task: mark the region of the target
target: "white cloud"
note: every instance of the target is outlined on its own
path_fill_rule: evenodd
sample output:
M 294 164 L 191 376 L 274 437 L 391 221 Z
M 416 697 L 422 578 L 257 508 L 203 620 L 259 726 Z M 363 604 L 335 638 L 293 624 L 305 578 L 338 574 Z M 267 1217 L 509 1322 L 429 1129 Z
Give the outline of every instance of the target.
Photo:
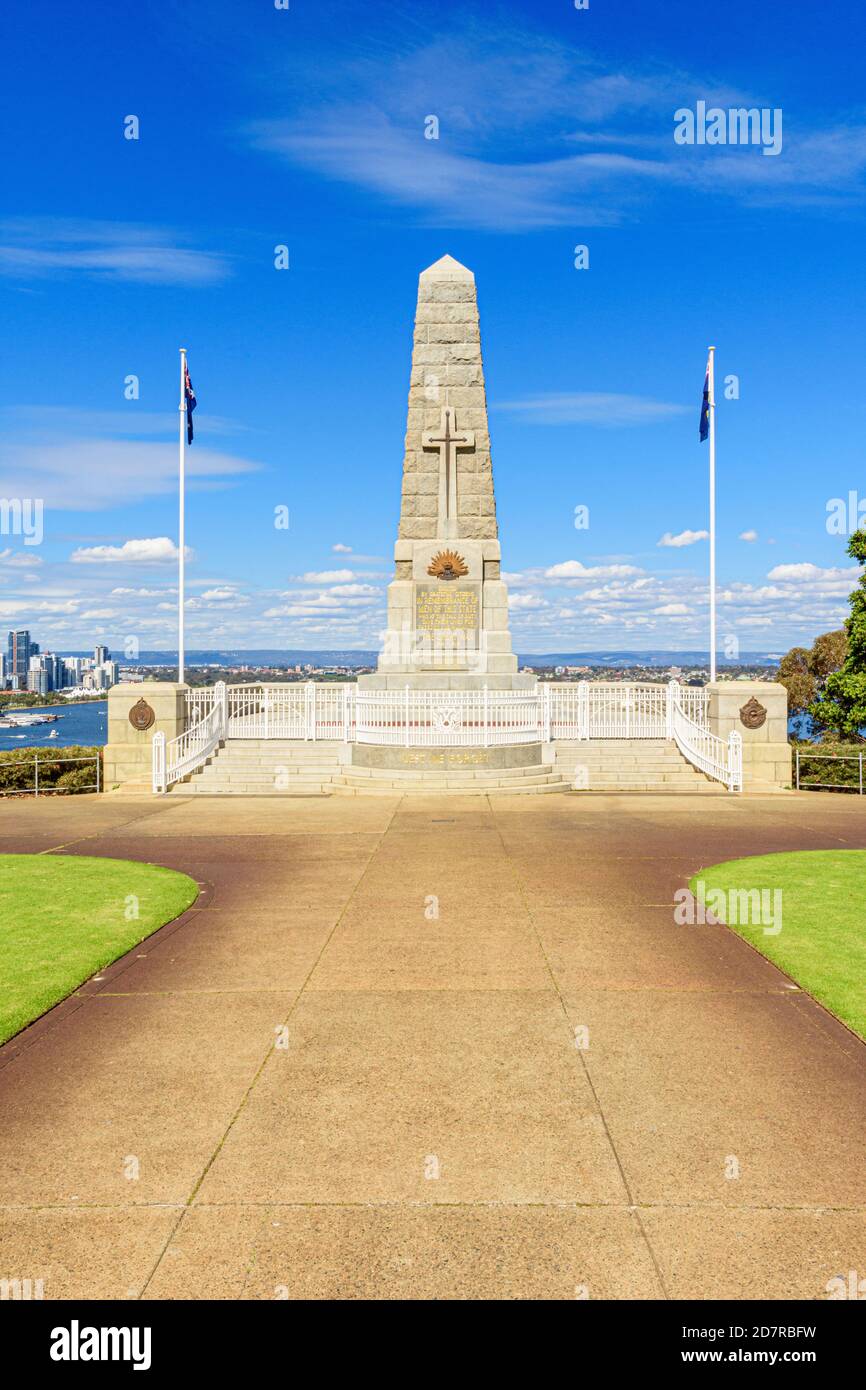
M 492 408 L 521 414 L 534 424 L 558 424 L 577 423 L 608 427 L 634 426 L 662 422 L 686 413 L 689 407 L 650 400 L 642 397 L 608 393 L 577 392 L 558 394 L 543 394 L 511 402 L 495 403 Z
M 569 560 L 546 568 L 543 572 L 544 578 L 552 580 L 593 581 L 639 574 L 640 570 L 634 566 L 626 564 L 620 564 L 593 566 L 586 566 L 577 560 Z
M 758 535 L 757 531 L 752 529 L 744 531 L 739 535 L 739 540 L 746 542 L 756 542 L 758 539 Z
M 810 562 L 777 565 L 768 572 L 768 579 L 796 581 L 842 580 L 846 582 L 851 582 L 855 581 L 860 572 L 858 567 L 843 568 L 831 568 L 823 569 Z
M 654 615 L 661 616 L 674 616 L 687 615 L 689 610 L 686 604 L 673 602 L 663 605 L 652 610 Z
M 508 600 L 509 609 L 520 610 L 538 610 L 547 607 L 547 601 L 538 596 L 529 594 L 510 594 Z
M 677 548 L 691 545 L 709 538 L 706 530 L 695 531 L 687 529 L 675 535 L 667 531 L 656 544 L 660 547 L 673 547 Z
M 0 446 L 0 496 L 41 496 L 46 509 L 86 510 L 116 507 L 175 492 L 177 487 L 177 443 L 99 438 L 23 438 L 7 440 Z M 187 452 L 188 489 L 231 487 L 236 476 L 257 470 L 258 464 L 198 445 Z
M 365 595 L 380 597 L 383 591 L 372 585 L 355 583 L 357 584 L 342 584 L 334 585 L 328 590 L 331 594 L 340 596 L 351 597 L 355 597 Z
M 313 572 L 308 572 L 301 576 L 303 582 L 314 584 L 344 583 L 352 581 L 356 577 L 354 571 L 347 569 Z
M 352 552 L 352 547 L 341 543 L 335 543 L 332 547 L 333 552 L 349 554 Z
M 751 93 L 706 83 L 705 77 L 647 61 L 641 70 L 615 69 L 574 43 L 567 44 L 503 23 L 484 25 L 470 18 L 444 21 L 441 34 L 426 32 L 419 43 L 390 44 L 342 59 L 338 48 L 312 88 L 302 68 L 292 73 L 290 116 L 259 122 L 248 131 L 253 143 L 294 166 L 313 170 L 323 178 L 352 185 L 390 205 L 410 206 L 426 224 L 505 229 L 614 225 L 672 186 L 692 198 L 729 196 L 751 203 L 790 205 L 861 200 L 866 154 L 866 126 L 849 121 L 815 131 L 786 130 L 784 159 L 763 158 L 759 148 L 675 147 L 673 139 L 673 111 L 702 97 L 710 106 L 761 106 Z M 419 150 L 418 111 L 435 112 L 448 136 Z
M 168 537 L 130 539 L 121 546 L 102 545 L 76 549 L 70 558 L 73 563 L 86 564 L 119 563 L 157 564 L 177 562 L 179 555 L 178 547 Z M 187 546 L 186 551 L 187 560 L 193 558 L 194 553 Z
M 154 284 L 210 285 L 224 279 L 229 273 L 228 260 L 220 254 L 183 247 L 177 234 L 164 228 L 100 221 L 68 221 L 52 218 L 37 219 L 10 219 L 0 225 L 0 274 L 30 279 L 59 274 L 81 274 L 91 278 Z
M 9 547 L 0 552 L 0 564 L 10 567 L 21 568 L 30 568 L 39 566 L 43 563 L 40 557 L 24 551 L 14 551 Z
M 111 589 L 110 596 L 115 597 L 159 597 L 164 594 L 174 592 L 172 589 L 155 589 L 127 587 L 116 587 Z

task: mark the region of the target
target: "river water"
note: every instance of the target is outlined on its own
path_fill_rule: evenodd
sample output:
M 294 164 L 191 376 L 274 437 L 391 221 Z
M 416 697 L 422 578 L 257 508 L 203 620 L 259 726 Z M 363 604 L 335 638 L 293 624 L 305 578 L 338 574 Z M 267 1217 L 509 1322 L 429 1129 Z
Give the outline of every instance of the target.
M 107 701 L 100 700 L 82 704 L 56 705 L 30 708 L 13 713 L 35 713 L 42 712 L 60 715 L 55 722 L 18 729 L 0 729 L 0 750 L 30 748 L 53 748 L 74 746 L 104 746 L 107 739 Z M 52 731 L 56 731 L 58 737 L 51 737 Z

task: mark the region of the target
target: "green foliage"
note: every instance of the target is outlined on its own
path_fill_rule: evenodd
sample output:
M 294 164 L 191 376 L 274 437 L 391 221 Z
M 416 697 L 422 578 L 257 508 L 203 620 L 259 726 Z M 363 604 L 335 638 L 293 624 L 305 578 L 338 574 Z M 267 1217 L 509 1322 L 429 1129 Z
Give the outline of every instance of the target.
M 824 728 L 834 730 L 841 736 L 857 738 L 862 728 L 866 727 L 866 572 L 851 595 L 851 614 L 845 625 L 847 639 L 847 654 L 841 669 L 829 675 L 817 699 L 809 706 L 809 712 L 817 723 Z M 848 555 L 866 565 L 866 531 L 859 530 L 851 538 L 847 547 Z
M 102 785 L 101 759 L 102 747 L 71 746 L 63 749 L 27 748 L 0 751 L 0 795 L 16 792 L 33 792 L 35 781 L 34 761 L 38 753 L 39 792 L 65 794 L 96 790 L 96 754 L 100 759 L 100 785 Z M 71 761 L 85 757 L 87 761 Z
M 781 659 L 777 680 L 788 689 L 788 714 L 802 713 L 808 710 L 821 695 L 828 678 L 841 668 L 846 658 L 848 639 L 844 628 L 818 636 L 810 650 L 802 647 L 794 647 Z
M 796 750 L 800 751 L 800 781 L 802 789 L 809 789 L 807 784 L 820 784 L 825 789 L 859 791 L 859 755 L 864 753 L 864 773 L 866 773 L 866 740 L 861 740 L 857 743 L 838 742 L 835 731 L 830 731 L 819 744 L 809 741 L 797 741 L 792 744 L 792 785 L 796 785 Z
M 778 681 L 785 686 L 788 692 L 788 708 L 790 714 L 802 712 L 812 703 L 816 694 L 816 681 L 809 667 L 809 651 L 802 647 L 794 647 L 780 661 Z

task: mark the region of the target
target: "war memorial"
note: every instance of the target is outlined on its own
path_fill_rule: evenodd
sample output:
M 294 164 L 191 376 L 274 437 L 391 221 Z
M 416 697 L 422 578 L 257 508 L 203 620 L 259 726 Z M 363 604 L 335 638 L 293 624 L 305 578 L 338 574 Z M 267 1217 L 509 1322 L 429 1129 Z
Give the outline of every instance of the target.
M 474 274 L 447 254 L 419 275 L 393 581 L 388 586 L 387 619 L 376 673 L 343 685 L 217 685 L 205 691 L 161 682 L 135 689 L 120 685 L 110 692 L 105 786 L 120 791 L 207 795 L 341 795 L 449 792 L 521 793 L 640 791 L 738 794 L 790 787 L 785 688 L 769 682 L 715 682 L 700 689 L 671 684 L 539 683 L 533 674 L 519 672 L 509 627 L 507 587 L 502 575 L 476 288 Z

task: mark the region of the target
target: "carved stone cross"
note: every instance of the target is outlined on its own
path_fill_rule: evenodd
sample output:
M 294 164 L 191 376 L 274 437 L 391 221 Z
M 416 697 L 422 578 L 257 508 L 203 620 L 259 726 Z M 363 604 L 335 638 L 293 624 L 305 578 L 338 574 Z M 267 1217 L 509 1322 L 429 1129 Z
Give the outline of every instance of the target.
M 439 430 L 423 431 L 422 436 L 422 448 L 427 449 L 438 449 L 440 456 L 440 521 L 444 523 L 444 532 L 447 537 L 454 528 L 452 523 L 456 523 L 457 509 L 456 484 L 456 449 L 470 449 L 475 447 L 475 436 L 473 431 L 457 432 L 456 415 L 452 407 L 444 407 Z

